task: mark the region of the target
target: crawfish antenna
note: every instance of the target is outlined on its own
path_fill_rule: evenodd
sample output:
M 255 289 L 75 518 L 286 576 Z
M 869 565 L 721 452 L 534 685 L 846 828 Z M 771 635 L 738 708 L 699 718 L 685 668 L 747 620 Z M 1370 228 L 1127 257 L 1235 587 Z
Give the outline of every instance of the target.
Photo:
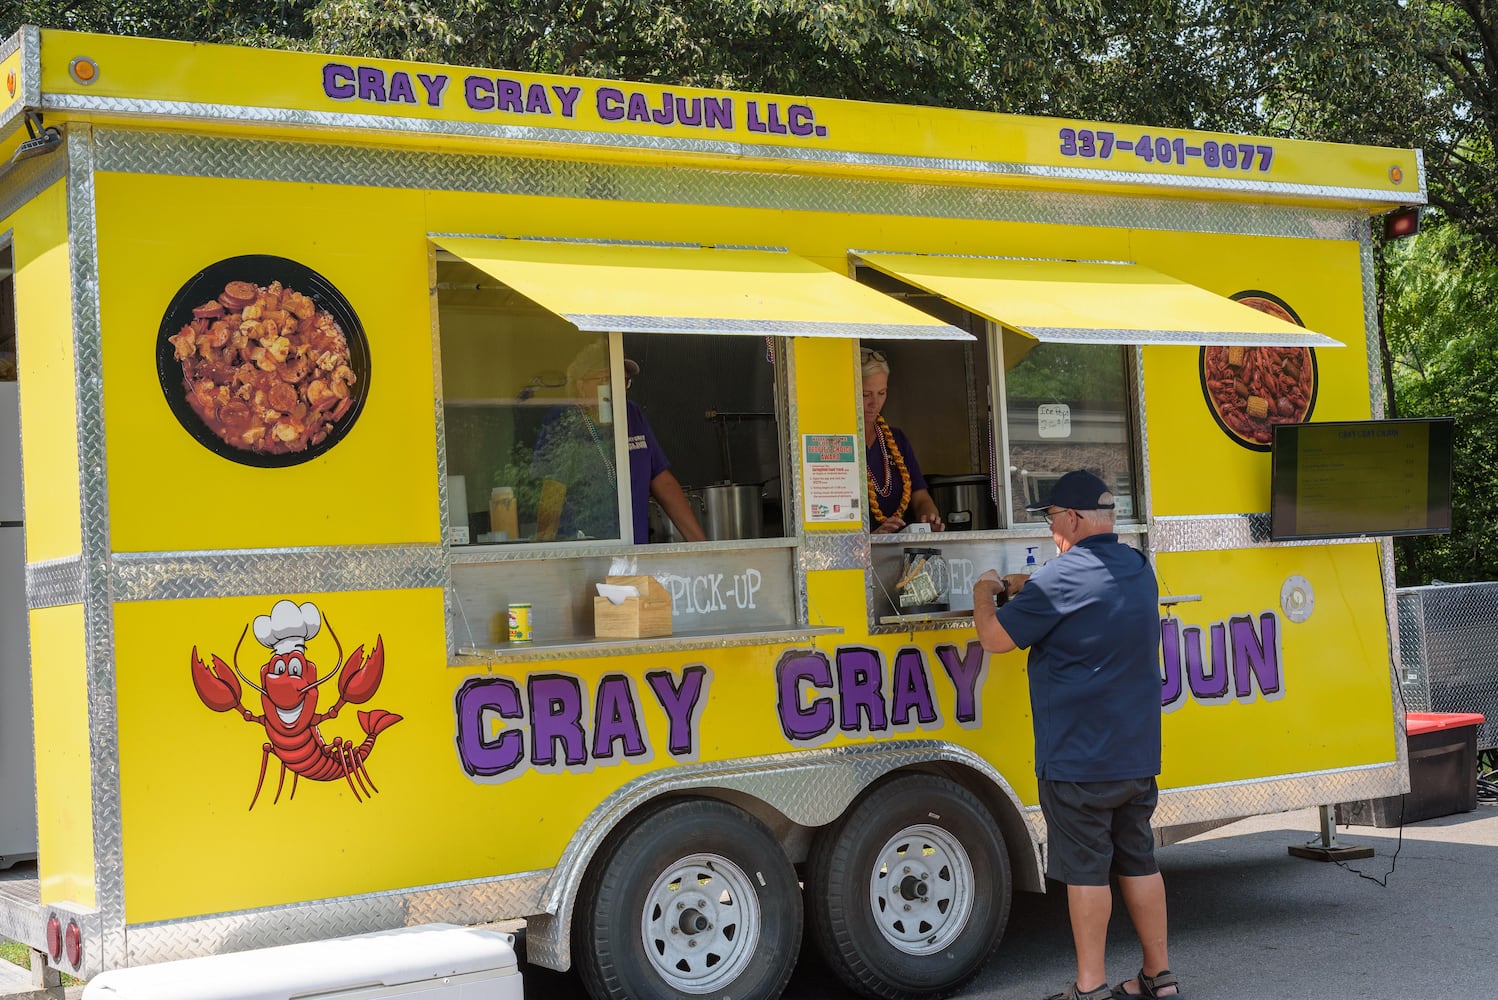
M 237 657 L 240 648 L 249 629 L 247 624 L 235 648 L 233 659 L 234 670 L 244 683 L 264 695 L 266 694 L 265 690 L 245 676 L 238 666 Z
M 327 681 L 332 679 L 338 672 L 343 664 L 341 645 L 331 624 L 330 620 L 324 617 L 324 622 L 327 626 L 330 635 L 334 640 L 337 651 L 337 662 L 334 668 L 327 676 L 308 686 L 309 689 L 319 686 Z

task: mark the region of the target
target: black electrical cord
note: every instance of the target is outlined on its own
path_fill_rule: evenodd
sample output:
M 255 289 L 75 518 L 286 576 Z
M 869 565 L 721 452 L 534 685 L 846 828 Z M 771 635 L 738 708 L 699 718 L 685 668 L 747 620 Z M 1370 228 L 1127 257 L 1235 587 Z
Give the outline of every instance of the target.
M 1381 876 L 1372 875 L 1343 861 L 1334 862 L 1340 867 L 1378 885 L 1382 888 L 1388 888 L 1388 880 L 1393 874 L 1397 866 L 1397 859 L 1402 849 L 1405 803 L 1408 795 L 1400 795 L 1400 813 L 1398 825 L 1398 838 L 1388 871 Z
M 1477 797 L 1480 804 L 1491 805 L 1498 805 L 1498 749 L 1491 749 L 1478 753 Z
M 1405 808 L 1408 794 L 1401 794 L 1400 799 L 1400 808 L 1396 848 L 1391 859 L 1389 870 L 1381 876 L 1372 875 L 1343 861 L 1334 862 L 1340 867 L 1378 885 L 1382 888 L 1387 888 L 1389 879 L 1396 869 L 1398 857 L 1402 849 Z M 1404 701 L 1403 684 L 1395 686 L 1401 712 L 1407 720 L 1408 708 Z M 1345 823 L 1343 828 L 1350 827 L 1351 823 Z

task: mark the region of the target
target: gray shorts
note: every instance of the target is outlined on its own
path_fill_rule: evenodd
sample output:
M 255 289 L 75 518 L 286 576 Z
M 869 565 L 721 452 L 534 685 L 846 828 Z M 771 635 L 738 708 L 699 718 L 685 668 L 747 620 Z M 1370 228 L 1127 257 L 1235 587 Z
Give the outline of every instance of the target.
M 1048 826 L 1048 877 L 1069 885 L 1108 886 L 1111 874 L 1146 877 L 1159 871 L 1154 855 L 1154 838 L 1150 822 L 1159 797 L 1155 777 L 1120 781 L 1098 782 L 1071 782 L 1039 780 L 1040 804 Z

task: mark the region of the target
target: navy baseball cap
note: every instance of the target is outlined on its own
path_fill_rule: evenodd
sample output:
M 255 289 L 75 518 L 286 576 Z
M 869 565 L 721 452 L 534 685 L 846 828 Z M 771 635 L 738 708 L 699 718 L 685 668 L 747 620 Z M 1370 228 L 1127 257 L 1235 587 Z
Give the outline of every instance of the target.
M 1115 505 L 1113 495 L 1101 478 L 1085 470 L 1074 470 L 1063 475 L 1054 485 L 1048 498 L 1044 502 L 1028 505 L 1025 509 L 1030 512 L 1041 512 L 1053 507 L 1077 510 L 1113 509 Z

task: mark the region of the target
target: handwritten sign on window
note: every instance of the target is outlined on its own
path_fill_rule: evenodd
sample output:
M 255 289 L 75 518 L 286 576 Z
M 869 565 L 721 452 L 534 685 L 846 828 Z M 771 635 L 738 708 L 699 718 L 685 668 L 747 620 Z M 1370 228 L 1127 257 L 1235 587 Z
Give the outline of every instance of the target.
M 1040 404 L 1037 409 L 1038 433 L 1040 438 L 1069 438 L 1071 434 L 1071 418 L 1070 407 L 1066 404 Z

